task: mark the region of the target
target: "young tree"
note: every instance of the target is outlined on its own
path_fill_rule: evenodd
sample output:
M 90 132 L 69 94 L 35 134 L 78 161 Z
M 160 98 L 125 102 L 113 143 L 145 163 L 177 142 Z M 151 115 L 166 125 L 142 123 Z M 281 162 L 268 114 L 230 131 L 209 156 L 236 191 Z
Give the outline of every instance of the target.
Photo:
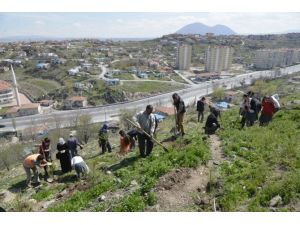
M 124 109 L 120 111 L 120 122 L 125 129 L 128 130 L 132 129 L 132 125 L 127 121 L 127 119 L 132 120 L 132 118 L 135 114 L 135 110 L 130 110 Z
M 220 100 L 224 99 L 225 93 L 225 92 L 224 88 L 220 87 L 219 87 L 215 89 L 214 88 L 213 94 L 212 92 L 213 97 L 219 100 Z
M 78 129 L 79 127 L 77 134 L 78 132 L 78 138 L 86 143 L 88 142 L 89 138 L 91 135 L 90 123 L 92 122 L 92 118 L 91 115 L 87 114 L 86 114 L 79 116 L 79 124 Z

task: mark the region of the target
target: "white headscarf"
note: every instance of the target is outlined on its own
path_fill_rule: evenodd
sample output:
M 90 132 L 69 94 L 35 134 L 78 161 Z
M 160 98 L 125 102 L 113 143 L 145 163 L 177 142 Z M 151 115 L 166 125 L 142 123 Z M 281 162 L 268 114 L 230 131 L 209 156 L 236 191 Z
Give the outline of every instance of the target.
M 65 144 L 65 142 L 63 138 L 59 138 L 59 142 L 61 145 Z

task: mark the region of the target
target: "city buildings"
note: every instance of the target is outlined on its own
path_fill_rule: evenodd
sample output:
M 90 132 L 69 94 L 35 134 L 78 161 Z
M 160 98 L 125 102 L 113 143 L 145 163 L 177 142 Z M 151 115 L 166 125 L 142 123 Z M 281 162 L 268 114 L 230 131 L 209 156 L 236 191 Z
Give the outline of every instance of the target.
M 226 46 L 208 46 L 206 53 L 205 70 L 208 72 L 220 72 L 226 70 L 228 70 L 231 66 L 232 62 L 232 58 L 234 49 L 232 47 Z
M 300 62 L 300 49 L 290 49 L 284 48 L 286 49 L 266 49 L 258 50 L 255 52 L 255 56 L 253 62 L 253 66 L 257 69 L 271 69 L 275 67 L 283 67 L 292 65 Z
M 192 46 L 184 44 L 183 45 L 179 45 L 177 51 L 176 64 L 176 68 L 180 70 L 189 70 L 191 62 L 192 50 Z

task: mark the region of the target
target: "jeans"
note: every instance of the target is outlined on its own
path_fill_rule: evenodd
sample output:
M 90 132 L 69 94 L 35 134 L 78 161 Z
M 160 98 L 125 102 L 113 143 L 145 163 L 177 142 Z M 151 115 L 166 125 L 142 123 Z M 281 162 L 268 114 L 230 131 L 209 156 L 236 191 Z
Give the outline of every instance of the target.
M 138 136 L 139 148 L 141 157 L 145 157 L 151 154 L 153 147 L 153 141 L 148 137 L 144 134 L 138 134 Z M 145 150 L 145 146 L 146 148 L 146 153 Z
M 32 168 L 30 168 L 23 166 L 27 176 L 26 183 L 26 185 L 29 185 L 31 180 L 31 170 L 32 170 L 34 175 L 33 182 L 34 183 L 38 183 L 40 182 L 38 174 L 38 170 L 36 166 Z

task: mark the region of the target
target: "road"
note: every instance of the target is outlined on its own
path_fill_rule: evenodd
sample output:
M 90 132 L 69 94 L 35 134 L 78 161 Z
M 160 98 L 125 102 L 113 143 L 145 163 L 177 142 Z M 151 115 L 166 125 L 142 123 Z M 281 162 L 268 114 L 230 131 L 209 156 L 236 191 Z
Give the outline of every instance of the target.
M 187 78 L 185 77 L 187 76 L 182 75 L 178 70 L 174 70 L 174 72 L 189 84 L 192 85 L 196 85 L 196 84 L 192 82 L 192 81 Z
M 99 65 L 99 68 L 100 66 L 102 73 L 101 71 L 101 75 L 100 73 L 98 78 L 101 79 L 107 79 L 103 76 L 106 74 L 107 70 L 107 68 L 103 65 Z
M 138 111 L 143 110 L 147 104 L 151 104 L 155 106 L 169 106 L 172 104 L 171 93 L 167 93 L 139 100 L 103 106 L 88 108 L 73 110 L 52 112 L 47 114 L 41 114 L 15 118 L 17 129 L 21 130 L 35 126 L 46 124 L 51 128 L 60 127 L 66 127 L 70 125 L 70 121 L 76 118 L 76 116 L 89 114 L 92 118 L 92 123 L 113 120 L 117 118 L 121 110 L 128 109 Z M 213 92 L 213 88 L 222 86 L 226 89 L 230 89 L 241 86 L 241 82 L 248 86 L 254 79 L 267 78 L 275 78 L 275 71 L 258 71 L 250 73 L 239 75 L 235 77 L 206 82 L 177 91 L 178 94 L 182 96 L 187 105 L 195 101 L 198 97 L 207 95 Z M 1 119 L 0 124 L 6 127 L 0 128 L 0 132 L 13 130 L 12 125 L 12 119 Z M 300 64 L 298 65 L 281 69 L 281 74 L 282 76 L 300 71 Z

